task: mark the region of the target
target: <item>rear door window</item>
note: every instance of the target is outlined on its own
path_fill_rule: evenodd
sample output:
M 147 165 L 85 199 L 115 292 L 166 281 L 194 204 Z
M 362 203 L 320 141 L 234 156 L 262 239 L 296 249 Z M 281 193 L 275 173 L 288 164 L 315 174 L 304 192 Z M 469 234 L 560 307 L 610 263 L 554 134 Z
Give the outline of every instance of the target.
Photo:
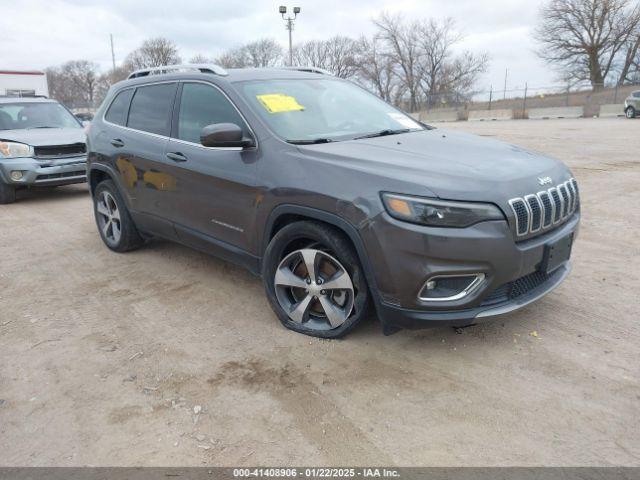
M 177 84 L 175 83 L 164 83 L 160 84 L 138 87 L 133 97 L 129 111 L 127 126 L 130 128 L 164 136 L 169 136 L 173 105 Z
M 128 110 L 130 101 L 133 94 L 133 89 L 128 89 L 118 93 L 109 107 L 105 116 L 106 121 L 119 125 L 124 126 L 126 121 L 126 114 Z
M 212 86 L 200 83 L 184 83 L 182 90 L 178 118 L 177 138 L 186 141 L 199 144 L 201 131 L 205 126 L 218 123 L 233 123 L 241 127 L 246 136 L 248 129 L 239 113 L 222 92 Z

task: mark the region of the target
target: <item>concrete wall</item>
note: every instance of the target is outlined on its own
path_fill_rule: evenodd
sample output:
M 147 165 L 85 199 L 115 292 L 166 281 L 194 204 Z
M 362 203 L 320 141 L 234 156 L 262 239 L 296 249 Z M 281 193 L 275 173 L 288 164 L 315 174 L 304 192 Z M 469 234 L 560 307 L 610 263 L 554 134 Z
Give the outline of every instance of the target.
M 624 108 L 624 104 L 606 104 L 600 106 L 599 118 L 603 118 L 612 117 L 625 116 Z
M 454 122 L 459 120 L 460 118 L 458 110 L 454 109 L 435 109 L 437 110 L 425 111 L 419 112 L 419 120 L 424 123 L 435 122 Z
M 504 120 L 510 120 L 514 118 L 514 114 L 513 110 L 509 109 L 498 109 L 494 110 L 470 110 L 468 113 L 468 121 L 481 121 Z
M 530 108 L 528 111 L 528 119 L 546 119 L 569 118 L 580 118 L 584 116 L 584 108 L 581 106 L 577 107 L 561 107 L 539 108 Z

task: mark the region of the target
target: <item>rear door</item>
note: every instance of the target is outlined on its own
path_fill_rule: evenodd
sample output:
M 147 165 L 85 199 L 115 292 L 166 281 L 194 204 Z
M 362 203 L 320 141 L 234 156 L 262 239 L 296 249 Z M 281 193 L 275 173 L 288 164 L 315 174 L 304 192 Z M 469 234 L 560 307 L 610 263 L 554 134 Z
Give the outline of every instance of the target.
M 221 89 L 208 83 L 194 81 L 181 83 L 175 110 L 172 136 L 166 147 L 166 153 L 176 160 L 172 170 L 178 180 L 178 196 L 172 208 L 172 217 L 175 221 L 177 233 L 181 240 L 196 247 L 206 249 L 206 243 L 232 250 L 240 250 L 240 254 L 248 252 L 255 232 L 254 223 L 258 193 L 256 185 L 257 148 L 210 148 L 200 145 L 200 134 L 203 127 L 217 123 L 235 123 L 242 128 L 246 136 L 252 135 L 243 117 Z
M 170 133 L 172 112 L 178 86 L 177 82 L 164 82 L 137 87 L 131 100 L 126 124 L 127 130 L 120 139 L 125 144 L 121 149 L 132 153 L 118 165 L 118 169 L 126 180 L 132 200 L 133 207 L 142 217 L 141 222 L 150 222 L 156 233 L 169 237 L 175 236 L 168 216 L 169 208 L 176 200 L 175 180 L 167 170 L 173 163 L 164 156 Z

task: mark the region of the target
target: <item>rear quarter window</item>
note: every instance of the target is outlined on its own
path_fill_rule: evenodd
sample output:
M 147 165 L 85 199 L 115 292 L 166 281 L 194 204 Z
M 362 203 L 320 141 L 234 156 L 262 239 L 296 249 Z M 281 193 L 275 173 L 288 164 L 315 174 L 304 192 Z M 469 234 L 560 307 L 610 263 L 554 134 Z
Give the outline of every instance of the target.
M 126 115 L 128 111 L 131 98 L 133 94 L 133 89 L 128 89 L 122 91 L 117 94 L 108 109 L 105 116 L 106 121 L 119 125 L 124 126 L 126 122 Z
M 155 85 L 143 86 L 137 88 L 133 97 L 129 111 L 127 126 L 130 128 L 169 137 L 172 112 L 177 85 L 176 83 L 164 83 Z

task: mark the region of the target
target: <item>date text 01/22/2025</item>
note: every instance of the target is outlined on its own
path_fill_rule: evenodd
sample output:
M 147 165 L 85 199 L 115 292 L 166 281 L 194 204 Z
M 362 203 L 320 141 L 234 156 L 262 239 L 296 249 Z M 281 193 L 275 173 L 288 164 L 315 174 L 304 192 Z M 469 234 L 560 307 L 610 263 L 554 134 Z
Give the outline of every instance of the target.
M 379 468 L 280 468 L 242 468 L 233 470 L 233 477 L 276 478 L 294 478 L 296 477 L 307 478 L 398 478 L 400 475 L 398 471 L 393 469 Z

